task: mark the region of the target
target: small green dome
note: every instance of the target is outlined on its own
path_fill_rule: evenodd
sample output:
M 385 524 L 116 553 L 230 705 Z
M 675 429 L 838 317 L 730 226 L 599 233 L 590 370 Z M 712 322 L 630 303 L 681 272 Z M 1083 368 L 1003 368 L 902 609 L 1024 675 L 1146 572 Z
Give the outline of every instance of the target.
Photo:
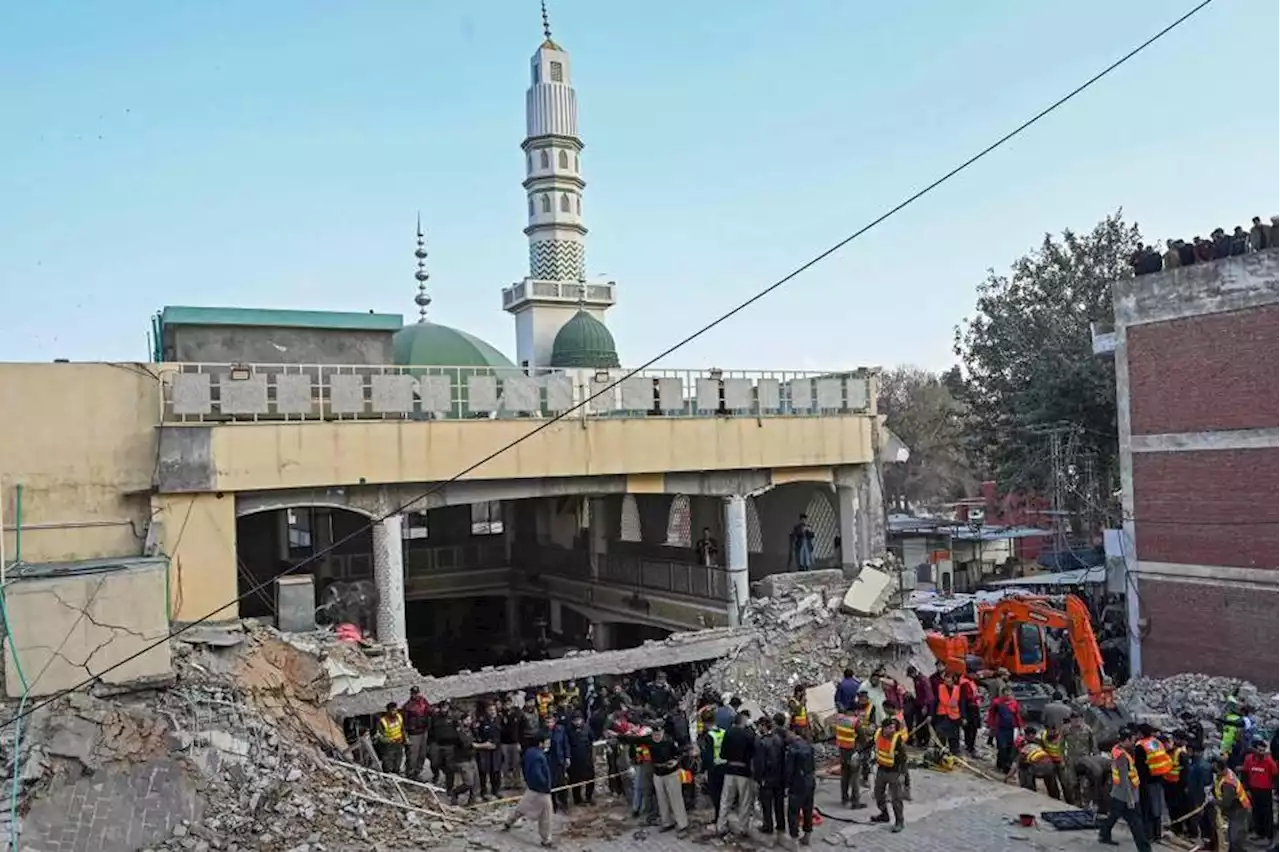
M 600 369 L 621 367 L 613 336 L 604 324 L 581 308 L 558 332 L 553 343 L 550 366 L 554 368 L 579 368 Z
M 514 368 L 512 362 L 498 350 L 486 342 L 466 332 L 446 326 L 424 321 L 400 329 L 393 335 L 393 358 L 396 365 L 413 366 Z

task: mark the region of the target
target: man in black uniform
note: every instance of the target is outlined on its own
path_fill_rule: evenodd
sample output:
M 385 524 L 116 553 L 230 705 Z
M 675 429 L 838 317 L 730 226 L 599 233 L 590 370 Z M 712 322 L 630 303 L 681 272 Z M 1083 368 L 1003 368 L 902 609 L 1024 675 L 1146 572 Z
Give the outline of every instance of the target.
M 808 846 L 813 828 L 814 798 L 816 787 L 816 772 L 814 752 L 808 740 L 791 730 L 784 733 L 786 744 L 784 775 L 786 779 L 788 799 L 787 812 L 789 836 L 803 846 Z
M 786 831 L 785 744 L 781 735 L 786 723 L 784 716 L 780 726 L 775 718 L 764 717 L 760 722 L 761 733 L 757 740 L 753 761 L 753 777 L 758 786 L 762 815 L 761 833 L 765 835 L 781 834 Z

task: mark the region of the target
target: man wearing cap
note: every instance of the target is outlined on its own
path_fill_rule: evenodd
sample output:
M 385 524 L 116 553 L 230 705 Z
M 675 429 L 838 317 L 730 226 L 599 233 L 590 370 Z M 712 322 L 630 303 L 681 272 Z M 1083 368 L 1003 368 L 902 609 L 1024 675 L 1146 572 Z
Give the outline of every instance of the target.
M 874 751 L 877 768 L 873 795 L 880 812 L 871 818 L 870 822 L 885 823 L 890 821 L 888 806 L 891 804 L 893 812 L 893 832 L 902 832 L 904 824 L 904 793 L 902 776 L 907 766 L 907 753 L 905 747 L 905 732 L 896 717 L 888 716 L 882 722 L 875 738 Z
M 573 711 L 567 734 L 569 757 L 568 779 L 572 785 L 572 800 L 575 805 L 592 804 L 595 790 L 594 745 L 590 733 L 585 724 L 585 719 L 580 711 Z

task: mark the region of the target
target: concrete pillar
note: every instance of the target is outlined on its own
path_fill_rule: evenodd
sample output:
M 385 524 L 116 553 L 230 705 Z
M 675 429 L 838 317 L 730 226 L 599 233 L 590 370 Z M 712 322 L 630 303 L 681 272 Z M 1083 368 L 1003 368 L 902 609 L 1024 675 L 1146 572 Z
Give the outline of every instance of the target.
M 741 495 L 731 495 L 724 498 L 724 515 L 725 541 L 728 594 L 728 616 L 730 626 L 738 626 L 741 622 L 741 615 L 750 598 L 746 509 L 745 497 Z
M 858 528 L 858 515 L 860 504 L 858 489 L 851 485 L 837 485 L 835 490 L 838 521 L 838 531 L 841 541 L 841 546 L 839 552 L 841 567 L 847 577 L 855 577 L 864 558 L 865 541 Z
M 613 649 L 613 635 L 614 633 L 613 624 L 605 622 L 593 622 L 591 628 L 592 647 L 597 651 L 607 651 Z
M 883 556 L 887 546 L 886 515 L 881 474 L 878 464 L 864 465 L 867 478 L 866 498 L 862 500 L 862 510 L 866 513 L 867 523 L 869 559 Z
M 376 631 L 379 642 L 388 647 L 407 651 L 404 578 L 404 564 L 402 546 L 402 533 L 403 517 L 395 513 L 372 526 L 373 574 L 378 596 L 376 618 Z

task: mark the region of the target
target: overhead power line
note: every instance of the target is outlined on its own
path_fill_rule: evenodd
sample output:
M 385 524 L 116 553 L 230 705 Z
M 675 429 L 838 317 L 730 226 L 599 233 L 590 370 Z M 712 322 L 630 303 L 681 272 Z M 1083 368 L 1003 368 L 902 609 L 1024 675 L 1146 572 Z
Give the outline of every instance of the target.
M 315 553 L 293 566 L 261 582 L 196 620 L 185 624 L 100 672 L 39 702 L 6 720 L 0 727 L 13 723 L 50 704 L 64 695 L 91 685 L 103 675 L 140 657 L 152 649 L 207 621 L 222 611 L 269 586 L 281 577 L 314 563 L 387 518 L 412 508 L 432 495 L 564 419 L 622 383 L 737 315 L 836 253 L 866 233 L 943 185 L 1033 126 L 1111 74 L 1211 4 L 1214 0 L 1203 0 L 1188 11 L 1085 81 L 979 151 L 784 276 L 566 410 L 550 418 L 521 436 L 487 455 L 450 477 Z

